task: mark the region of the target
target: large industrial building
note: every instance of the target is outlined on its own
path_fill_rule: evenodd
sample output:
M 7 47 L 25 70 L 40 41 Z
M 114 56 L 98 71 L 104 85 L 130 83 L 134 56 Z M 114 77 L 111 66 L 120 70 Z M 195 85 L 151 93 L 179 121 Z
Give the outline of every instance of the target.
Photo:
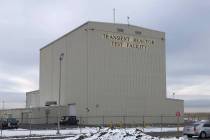
M 132 25 L 96 22 L 88 22 L 68 33 L 44 47 L 40 51 L 40 90 L 27 93 L 27 107 L 38 108 L 43 108 L 52 104 L 62 105 L 66 107 L 62 113 L 66 115 L 74 115 L 85 118 L 81 122 L 85 124 L 102 124 L 100 116 L 107 117 L 105 123 L 111 122 L 116 123 L 124 119 L 123 116 L 126 116 L 126 123 L 137 123 L 141 116 L 175 116 L 179 111 L 182 115 L 184 113 L 183 100 L 171 99 L 166 99 L 166 68 L 165 45 L 165 33 Z M 155 123 L 160 121 L 159 117 L 158 119 L 151 119 L 150 121 Z M 168 123 L 176 122 L 176 119 L 169 118 Z

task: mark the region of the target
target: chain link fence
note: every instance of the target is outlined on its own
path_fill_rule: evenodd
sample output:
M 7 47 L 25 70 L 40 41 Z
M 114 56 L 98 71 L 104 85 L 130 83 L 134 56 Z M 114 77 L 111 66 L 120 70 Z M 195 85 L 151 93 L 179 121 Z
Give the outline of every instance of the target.
M 126 129 L 129 128 L 139 128 L 143 131 L 148 128 L 159 128 L 161 132 L 163 130 L 162 129 L 167 127 L 174 128 L 178 128 L 174 130 L 175 131 L 179 131 L 179 127 L 183 127 L 183 118 L 181 117 L 165 115 L 157 116 L 151 116 L 147 115 L 139 116 L 87 116 L 79 116 L 77 117 L 78 123 L 78 125 L 61 125 L 60 129 L 59 127 L 58 129 L 57 120 L 58 116 L 51 116 L 47 115 L 44 117 L 37 117 L 33 116 L 29 111 L 28 115 L 24 115 L 23 114 L 21 118 L 16 118 L 19 122 L 19 128 L 9 133 L 15 133 L 10 135 L 18 135 L 18 133 L 23 133 L 28 135 L 29 136 L 37 135 L 41 133 L 41 130 L 47 130 L 47 133 L 52 130 L 52 134 L 56 135 L 58 131 L 62 131 L 63 135 L 63 131 L 70 130 L 74 130 L 76 129 L 78 133 L 82 133 L 82 131 L 86 126 L 99 128 L 102 127 L 109 127 L 113 128 L 114 127 Z M 1 127 L 1 136 L 2 138 L 6 136 L 7 136 L 8 130 L 6 129 L 2 129 Z M 58 119 L 61 120 L 61 118 Z
M 162 115 L 160 116 L 152 116 L 147 115 L 143 116 L 79 116 L 77 117 L 78 123 L 78 125 L 83 126 L 111 126 L 109 125 L 118 126 L 132 127 L 139 126 L 143 127 L 150 126 L 175 126 L 179 124 L 182 125 L 184 124 L 183 117 L 171 116 Z M 20 118 L 16 118 L 19 122 L 22 125 L 26 125 L 30 124 L 37 125 L 48 125 L 57 124 L 57 116 L 36 117 L 35 117 L 29 114 L 26 116 L 24 116 Z M 6 119 L 6 117 L 5 117 L 1 119 Z M 58 119 L 61 120 L 61 119 L 62 118 Z
M 133 128 L 140 128 L 144 131 L 145 129 L 152 128 L 158 128 L 162 132 L 166 128 L 177 128 L 172 131 L 181 131 L 179 128 L 185 125 L 194 121 L 203 120 L 210 120 L 210 113 L 186 113 L 180 117 L 173 115 L 160 115 L 152 116 L 154 115 L 130 116 L 117 115 L 109 116 L 77 116 L 78 125 L 74 126 L 68 125 L 62 125 L 59 129 L 57 124 L 57 120 L 61 120 L 62 115 L 63 116 L 67 116 L 65 113 L 67 109 L 66 107 L 61 108 L 60 110 L 53 108 L 46 108 L 27 109 L 17 110 L 7 110 L 0 112 L 1 127 L 2 121 L 8 118 L 14 118 L 19 121 L 19 128 L 22 129 L 17 129 L 13 131 L 9 131 L 9 133 L 14 133 L 10 135 L 16 135 L 19 133 L 23 133 L 29 136 L 40 134 L 40 130 L 45 130 L 52 131 L 51 135 L 52 134 L 57 134 L 57 131 L 61 130 L 62 132 L 66 129 L 70 130 L 75 129 L 80 130 L 77 132 L 81 133 L 84 128 L 88 126 L 91 126 L 99 128 L 102 127 L 116 127 L 126 129 L 130 127 Z M 1 138 L 7 136 L 9 130 L 1 128 Z M 61 118 L 58 118 L 58 114 L 59 110 L 61 114 Z

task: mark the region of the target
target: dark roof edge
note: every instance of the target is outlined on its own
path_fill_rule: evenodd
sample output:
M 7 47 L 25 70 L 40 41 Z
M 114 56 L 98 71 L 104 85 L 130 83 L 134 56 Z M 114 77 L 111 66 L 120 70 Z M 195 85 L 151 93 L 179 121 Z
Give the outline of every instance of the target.
M 39 93 L 38 94 L 37 92 L 41 91 L 39 89 L 38 90 L 34 90 L 32 91 L 26 92 L 26 94 L 35 93 L 36 92 L 38 95 Z
M 137 28 L 141 28 L 147 30 L 158 32 L 165 34 L 165 32 L 154 29 L 147 28 L 143 27 L 130 24 L 128 25 L 129 24 L 119 23 L 107 22 L 93 21 L 88 21 L 88 23 L 103 23 L 116 25 L 120 25 L 133 27 Z
M 45 47 L 40 48 L 40 51 L 52 44 L 62 38 L 77 30 L 83 26 L 89 23 L 89 21 L 88 21 L 83 24 L 79 26 L 67 33 L 58 38 L 44 46 Z
M 167 100 L 179 101 L 184 102 L 184 100 L 183 99 L 179 99 L 169 98 L 164 98 Z

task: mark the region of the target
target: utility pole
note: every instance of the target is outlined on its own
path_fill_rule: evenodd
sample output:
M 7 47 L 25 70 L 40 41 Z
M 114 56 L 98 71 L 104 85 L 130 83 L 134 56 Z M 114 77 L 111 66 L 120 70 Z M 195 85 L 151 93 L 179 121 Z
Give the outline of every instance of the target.
M 3 121 L 3 117 L 4 107 L 5 101 L 3 99 L 2 104 L 2 108 L 1 117 L 1 121 Z M 3 128 L 1 126 L 1 136 L 2 138 L 2 133 L 3 129 L 2 131 Z
M 115 25 L 115 8 L 113 8 L 113 21 Z
M 2 104 L 2 110 L 6 109 L 5 108 L 5 101 L 3 99 Z

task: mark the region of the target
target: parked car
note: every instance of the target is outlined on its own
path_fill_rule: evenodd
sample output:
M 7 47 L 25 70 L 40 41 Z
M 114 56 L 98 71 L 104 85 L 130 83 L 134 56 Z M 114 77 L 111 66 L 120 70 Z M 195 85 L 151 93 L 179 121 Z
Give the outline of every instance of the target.
M 62 125 L 78 125 L 78 122 L 80 121 L 78 121 L 76 116 L 62 116 L 60 123 Z
M 3 118 L 1 118 L 0 121 L 0 129 L 5 129 L 7 126 L 7 120 Z
M 8 128 L 16 128 L 16 130 L 19 126 L 19 121 L 15 118 L 7 118 Z
M 210 122 L 208 121 L 198 121 L 200 122 L 196 122 L 189 125 L 186 125 L 183 130 L 183 135 L 187 135 L 189 137 L 196 136 L 200 136 L 198 137 L 203 138 L 210 137 Z
M 19 126 L 19 121 L 15 119 L 17 118 L 8 118 L 6 119 L 1 119 L 0 122 L 0 127 L 1 129 L 5 129 L 16 128 L 16 130 Z

